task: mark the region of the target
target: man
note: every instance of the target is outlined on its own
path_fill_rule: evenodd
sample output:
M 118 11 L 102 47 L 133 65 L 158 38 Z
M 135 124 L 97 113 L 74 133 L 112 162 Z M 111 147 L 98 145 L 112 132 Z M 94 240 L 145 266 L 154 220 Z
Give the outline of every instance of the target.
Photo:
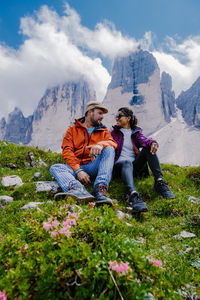
M 62 157 L 66 160 L 66 164 L 56 164 L 50 167 L 50 171 L 52 175 L 57 181 L 59 185 L 64 191 L 64 193 L 59 193 L 55 195 L 55 199 L 65 196 L 69 196 L 84 201 L 93 200 L 95 196 L 97 204 L 107 204 L 112 205 L 112 200 L 107 197 L 106 194 L 111 177 L 114 163 L 115 151 L 117 144 L 112 137 L 110 133 L 105 126 L 102 125 L 103 115 L 108 112 L 108 109 L 99 102 L 91 102 L 87 104 L 85 112 L 85 117 L 75 120 L 75 124 L 67 129 L 62 145 Z M 87 184 L 91 182 L 90 177 L 96 177 L 93 188 L 92 195 L 87 191 L 83 184 Z

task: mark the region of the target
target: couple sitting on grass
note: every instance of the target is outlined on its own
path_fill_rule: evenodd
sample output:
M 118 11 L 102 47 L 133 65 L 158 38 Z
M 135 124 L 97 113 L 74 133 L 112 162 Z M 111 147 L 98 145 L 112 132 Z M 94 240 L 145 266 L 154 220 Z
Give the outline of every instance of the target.
M 75 121 L 74 125 L 68 128 L 64 137 L 62 145 L 62 155 L 67 164 L 56 164 L 50 167 L 50 172 L 64 192 L 55 195 L 55 199 L 70 196 L 84 202 L 95 200 L 98 205 L 105 204 L 112 205 L 112 200 L 106 196 L 112 174 L 120 177 L 124 183 L 127 189 L 129 202 L 132 207 L 132 213 L 144 212 L 148 210 L 142 198 L 136 190 L 134 182 L 134 173 L 141 172 L 147 167 L 147 161 L 154 176 L 155 181 L 154 186 L 155 190 L 165 198 L 174 198 L 173 194 L 164 180 L 157 154 L 158 144 L 155 140 L 145 137 L 142 133 L 141 128 L 137 127 L 137 120 L 132 111 L 126 107 L 120 108 L 115 116 L 116 120 L 116 124 L 110 133 L 106 127 L 102 125 L 103 115 L 108 112 L 107 108 L 99 102 L 91 102 L 86 105 L 85 116 Z M 90 183 L 90 178 L 95 178 L 92 194 L 87 191 L 84 185 Z

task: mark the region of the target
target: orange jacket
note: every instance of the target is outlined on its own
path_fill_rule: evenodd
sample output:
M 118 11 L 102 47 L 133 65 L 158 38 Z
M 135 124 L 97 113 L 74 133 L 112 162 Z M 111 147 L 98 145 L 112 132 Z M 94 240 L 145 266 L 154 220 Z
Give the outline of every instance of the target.
M 80 165 L 89 163 L 92 160 L 89 156 L 91 147 L 97 144 L 103 146 L 103 148 L 107 146 L 111 146 L 115 149 L 117 148 L 117 144 L 112 137 L 110 131 L 106 127 L 102 126 L 96 127 L 90 136 L 88 132 L 86 127 L 80 121 L 84 122 L 84 118 L 80 118 L 82 119 L 75 120 L 75 124 L 67 129 L 66 133 L 63 139 L 62 148 L 62 156 L 65 160 L 68 165 L 75 171 L 81 168 Z

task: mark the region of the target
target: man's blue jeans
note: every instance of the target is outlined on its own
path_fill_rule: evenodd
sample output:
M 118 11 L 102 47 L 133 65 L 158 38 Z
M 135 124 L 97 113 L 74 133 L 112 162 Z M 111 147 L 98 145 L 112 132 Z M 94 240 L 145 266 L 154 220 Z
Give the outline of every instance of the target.
M 136 189 L 134 182 L 134 174 L 139 173 L 145 168 L 147 161 L 156 181 L 159 178 L 163 178 L 163 176 L 160 165 L 158 157 L 156 154 L 152 154 L 147 148 L 143 148 L 139 154 L 138 154 L 133 162 L 126 160 L 115 164 L 113 172 L 115 176 L 120 176 L 127 188 L 129 194 Z
M 114 164 L 115 151 L 113 147 L 109 146 L 106 146 L 102 151 L 100 155 L 96 156 L 96 157 L 95 161 L 89 163 L 84 165 L 81 165 L 81 169 L 87 173 L 89 175 L 94 178 L 96 175 L 96 178 L 94 182 L 94 186 L 98 185 L 99 183 L 103 184 L 108 188 L 111 179 L 113 166 Z M 50 167 L 50 171 L 52 175 L 58 183 L 61 188 L 66 192 L 68 191 L 70 186 L 75 183 L 79 182 L 76 178 L 76 174 L 70 166 L 66 164 L 56 164 Z

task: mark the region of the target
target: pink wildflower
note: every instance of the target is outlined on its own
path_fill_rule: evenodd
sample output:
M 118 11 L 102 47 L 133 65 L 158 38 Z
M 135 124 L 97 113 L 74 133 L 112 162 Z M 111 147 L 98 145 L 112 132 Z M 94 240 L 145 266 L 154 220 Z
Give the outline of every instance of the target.
M 6 300 L 7 298 L 6 292 L 2 291 L 0 291 L 0 300 Z
M 130 267 L 128 262 L 125 263 L 121 261 L 118 265 L 116 262 L 117 261 L 110 261 L 109 264 L 109 268 L 112 270 L 116 271 L 117 273 L 126 274 L 130 271 L 132 271 L 132 269 Z
M 43 222 L 43 228 L 47 231 L 52 228 L 52 224 L 51 224 L 48 222 Z
M 60 209 L 68 209 L 70 205 L 64 205 L 66 206 L 61 206 Z
M 25 244 L 24 246 L 24 250 L 27 250 L 28 248 L 28 244 Z
M 56 230 L 55 230 L 51 232 L 51 237 L 54 237 L 58 235 L 58 231 Z
M 160 260 L 156 260 L 148 259 L 149 263 L 154 265 L 160 268 L 162 268 L 162 262 Z
M 56 227 L 59 226 L 60 223 L 57 221 L 55 220 L 51 222 L 52 226 L 52 227 Z
M 67 228 L 61 228 L 59 231 L 59 233 L 64 234 L 68 237 L 72 234 L 71 233 Z
M 97 204 L 95 202 L 89 202 L 89 207 L 93 207 Z
M 67 227 L 66 226 L 76 225 L 76 220 L 72 219 L 69 219 L 67 217 L 63 223 L 63 226 Z
M 112 269 L 112 267 L 116 265 L 118 263 L 115 261 L 110 261 L 109 264 L 109 268 Z
M 72 217 L 76 219 L 80 218 L 79 217 L 77 213 L 70 213 L 69 211 L 68 215 L 68 219 L 70 217 Z

